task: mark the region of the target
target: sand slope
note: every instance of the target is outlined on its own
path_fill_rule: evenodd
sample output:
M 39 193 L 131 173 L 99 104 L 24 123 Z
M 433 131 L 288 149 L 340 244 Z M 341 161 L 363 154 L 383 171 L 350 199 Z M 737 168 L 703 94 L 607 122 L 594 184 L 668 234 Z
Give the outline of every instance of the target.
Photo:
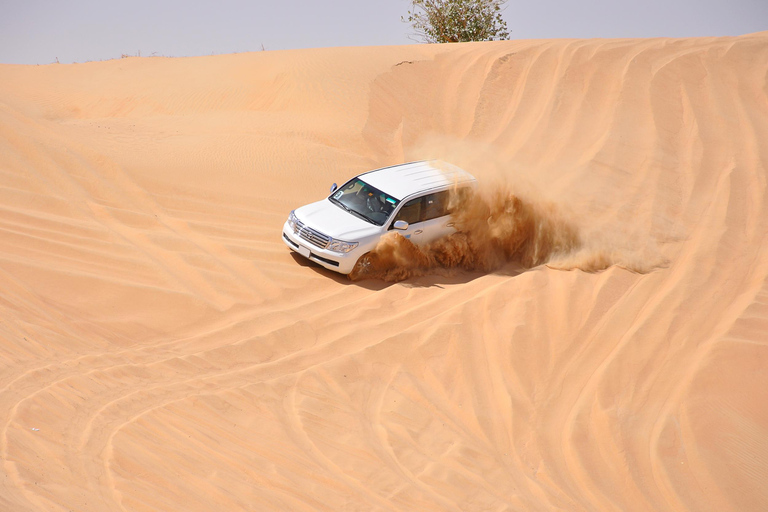
M 136 58 L 72 65 L 0 66 L 0 460 L 0 511 L 290 510 L 590 510 L 767 510 L 768 495 L 768 32 L 735 38 L 523 41 L 453 45 L 306 50 L 178 59 Z M 586 251 L 528 270 L 510 265 L 497 272 L 423 276 L 393 286 L 377 281 L 349 282 L 292 256 L 279 239 L 281 226 L 290 209 L 323 196 L 330 184 L 378 166 L 435 156 L 462 165 L 486 182 L 503 184 L 537 201 L 552 203 L 581 229 Z M 598 252 L 621 264 L 593 274 L 577 269 Z

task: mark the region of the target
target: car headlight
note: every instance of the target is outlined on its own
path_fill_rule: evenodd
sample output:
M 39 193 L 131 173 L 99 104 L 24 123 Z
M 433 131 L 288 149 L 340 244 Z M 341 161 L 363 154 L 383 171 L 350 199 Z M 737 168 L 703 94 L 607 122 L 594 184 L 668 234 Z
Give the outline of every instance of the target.
M 345 253 L 349 252 L 358 246 L 358 242 L 347 242 L 339 240 L 331 239 L 328 244 L 327 249 L 331 251 L 341 253 Z
M 292 210 L 289 215 L 288 220 L 288 224 L 291 229 L 291 230 L 295 232 L 297 228 L 297 222 L 298 220 L 293 210 Z

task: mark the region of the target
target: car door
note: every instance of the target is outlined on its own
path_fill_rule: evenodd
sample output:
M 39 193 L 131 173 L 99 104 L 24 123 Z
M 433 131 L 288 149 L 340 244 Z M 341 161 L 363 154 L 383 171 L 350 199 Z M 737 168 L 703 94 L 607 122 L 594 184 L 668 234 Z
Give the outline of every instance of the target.
M 424 198 L 422 221 L 420 223 L 420 228 L 422 232 L 420 236 L 419 243 L 428 243 L 454 232 L 452 219 L 448 213 L 449 190 L 427 194 Z
M 454 232 L 452 220 L 447 211 L 449 191 L 442 191 L 424 195 L 410 200 L 402 206 L 388 228 L 392 231 L 394 222 L 398 220 L 403 220 L 409 223 L 408 229 L 399 231 L 401 235 L 418 245 L 425 244 Z
M 424 211 L 424 195 L 407 201 L 400 209 L 390 223 L 389 230 L 393 230 L 399 233 L 404 237 L 419 245 L 424 232 L 422 222 Z M 395 230 L 393 226 L 398 219 L 408 223 L 408 228 L 404 230 Z

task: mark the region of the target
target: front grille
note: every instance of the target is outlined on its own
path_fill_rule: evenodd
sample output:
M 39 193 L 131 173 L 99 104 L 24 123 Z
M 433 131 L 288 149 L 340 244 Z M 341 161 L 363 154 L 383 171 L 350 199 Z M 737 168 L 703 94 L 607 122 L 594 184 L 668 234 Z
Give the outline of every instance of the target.
M 330 237 L 322 233 L 304 225 L 302 222 L 297 219 L 296 222 L 296 228 L 295 233 L 304 240 L 320 248 L 325 249 L 330 241 Z

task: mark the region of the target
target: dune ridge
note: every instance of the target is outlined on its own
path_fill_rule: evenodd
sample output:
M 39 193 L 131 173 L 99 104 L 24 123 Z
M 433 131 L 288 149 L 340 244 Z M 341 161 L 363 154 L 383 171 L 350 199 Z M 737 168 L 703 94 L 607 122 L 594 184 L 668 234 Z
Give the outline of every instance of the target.
M 132 58 L 83 64 L 38 66 L 0 65 L 0 461 L 0 509 L 17 511 L 286 510 L 766 510 L 768 504 L 768 203 L 768 32 L 725 38 L 524 41 L 268 52 L 178 59 Z M 373 167 L 437 157 L 464 167 L 486 184 L 500 178 L 523 197 L 552 205 L 575 227 L 585 248 L 665 262 L 646 274 L 617 264 L 593 273 L 578 271 L 580 253 L 543 264 L 417 276 L 395 285 L 372 279 L 352 283 L 291 255 L 280 239 L 280 229 L 290 209 L 323 196 L 329 185 Z

